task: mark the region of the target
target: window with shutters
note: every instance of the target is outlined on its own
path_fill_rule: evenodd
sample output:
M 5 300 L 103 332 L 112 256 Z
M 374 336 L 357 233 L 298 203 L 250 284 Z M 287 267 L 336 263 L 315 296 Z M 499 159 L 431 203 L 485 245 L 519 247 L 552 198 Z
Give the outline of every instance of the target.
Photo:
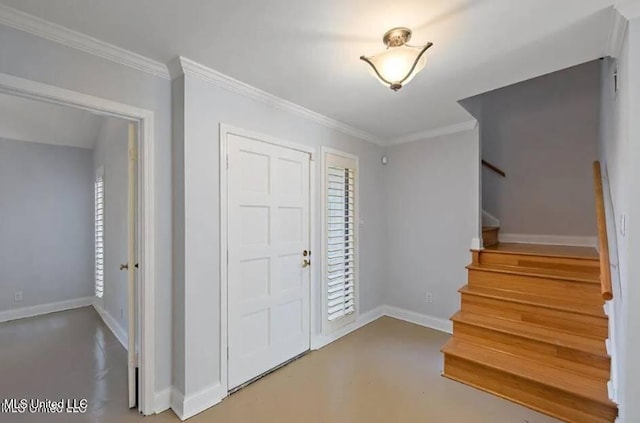
M 104 175 L 101 173 L 97 175 L 94 186 L 95 208 L 95 292 L 95 296 L 102 299 L 104 288 Z
M 355 320 L 357 308 L 357 281 L 358 277 L 357 260 L 358 243 L 357 228 L 357 158 L 350 155 L 329 150 L 323 150 L 324 166 L 324 249 L 323 253 L 324 267 L 323 277 L 325 290 L 324 295 L 325 331 L 329 332 Z

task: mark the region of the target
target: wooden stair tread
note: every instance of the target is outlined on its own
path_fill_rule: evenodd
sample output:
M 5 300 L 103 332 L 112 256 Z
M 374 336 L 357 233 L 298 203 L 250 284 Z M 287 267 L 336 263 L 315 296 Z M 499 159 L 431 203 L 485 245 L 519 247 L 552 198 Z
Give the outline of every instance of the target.
M 607 418 L 602 419 L 594 416 L 587 411 L 575 407 L 575 405 L 568 407 L 570 411 L 566 412 L 558 411 L 558 407 L 554 410 L 550 410 L 548 406 L 541 405 L 539 401 L 534 405 L 530 399 L 522 399 L 514 395 L 513 391 L 506 393 L 499 389 L 488 387 L 486 383 L 470 381 L 467 377 L 455 376 L 447 372 L 443 372 L 442 376 L 449 379 L 480 390 L 523 406 L 569 423 L 610 423 L 615 420 Z
M 556 298 L 546 297 L 511 291 L 496 289 L 475 287 L 471 289 L 467 284 L 458 290 L 461 294 L 466 294 L 529 305 L 547 308 L 574 313 L 598 317 L 606 318 L 603 307 L 595 306 L 591 304 L 571 303 L 564 298 Z
M 611 359 L 606 350 L 608 323 L 600 290 L 601 265 L 596 248 L 500 243 L 498 237 L 499 228 L 482 227 L 484 249 L 472 250 L 472 263 L 468 267 L 468 285 L 460 288 L 462 309 L 451 317 L 455 334 L 444 347 L 444 376 L 486 391 L 568 422 L 577 423 L 611 423 L 617 417 L 617 405 L 608 398 L 607 384 L 610 377 Z
M 470 343 L 451 338 L 442 349 L 443 354 L 450 355 L 510 374 L 567 392 L 610 407 L 616 406 L 608 397 L 607 387 L 605 382 L 567 371 L 538 362 L 487 348 Z
M 459 311 L 450 318 L 453 322 L 459 322 L 505 333 L 555 345 L 557 346 L 574 349 L 587 353 L 607 357 L 606 345 L 603 341 L 572 334 L 551 328 L 501 318 L 462 311 Z
M 597 250 L 592 247 L 559 246 L 555 245 L 525 244 L 510 243 L 500 243 L 487 247 L 483 250 L 491 253 L 529 255 L 536 256 L 580 259 L 592 261 L 599 261 L 599 256 Z
M 494 272 L 536 277 L 544 278 L 570 280 L 569 281 L 597 284 L 600 284 L 600 278 L 598 274 L 593 274 L 582 272 L 569 271 L 553 269 L 540 269 L 529 267 L 510 266 L 506 265 L 471 264 L 466 267 L 469 270 L 474 270 Z

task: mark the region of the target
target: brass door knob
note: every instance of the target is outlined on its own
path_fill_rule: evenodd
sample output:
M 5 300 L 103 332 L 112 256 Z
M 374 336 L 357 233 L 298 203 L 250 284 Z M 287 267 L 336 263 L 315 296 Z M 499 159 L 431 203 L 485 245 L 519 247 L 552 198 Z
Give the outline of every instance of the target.
M 311 261 L 306 259 L 304 261 L 303 259 L 303 263 L 302 267 L 305 268 L 311 265 Z

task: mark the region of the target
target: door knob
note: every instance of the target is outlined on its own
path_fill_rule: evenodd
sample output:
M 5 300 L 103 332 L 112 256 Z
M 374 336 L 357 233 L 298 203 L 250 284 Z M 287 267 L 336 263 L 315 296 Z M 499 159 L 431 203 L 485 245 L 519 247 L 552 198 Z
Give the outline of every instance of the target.
M 306 259 L 304 261 L 303 259 L 303 263 L 302 267 L 305 268 L 311 265 L 311 261 Z
M 121 271 L 127 269 L 128 271 L 129 266 L 128 268 L 128 263 L 126 264 L 120 264 L 120 269 Z

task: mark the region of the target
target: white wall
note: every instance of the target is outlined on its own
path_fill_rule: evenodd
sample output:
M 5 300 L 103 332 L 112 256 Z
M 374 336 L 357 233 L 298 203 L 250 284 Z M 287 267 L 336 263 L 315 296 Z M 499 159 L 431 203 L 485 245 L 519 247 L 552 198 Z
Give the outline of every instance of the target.
M 640 310 L 637 305 L 637 300 L 640 296 L 640 262 L 634 258 L 640 256 L 640 229 L 637 223 L 640 219 L 640 198 L 638 194 L 636 181 L 640 180 L 640 120 L 636 117 L 640 115 L 640 17 L 630 21 L 617 62 L 608 58 L 603 64 L 602 91 L 603 95 L 602 124 L 600 143 L 600 158 L 609 182 L 615 227 L 609 229 L 609 240 L 616 243 L 618 255 L 613 262 L 618 264 L 619 280 L 614 283 L 614 299 L 610 304 L 610 317 L 614 326 L 613 338 L 615 350 L 615 382 L 620 410 L 621 423 L 632 423 L 640 420 L 640 405 L 637 400 L 640 396 L 640 364 L 637 359 L 640 355 L 640 339 L 636 335 L 640 329 Z M 613 76 L 617 69 L 619 92 L 614 93 Z
M 155 288 L 156 310 L 155 321 L 156 343 L 155 347 L 156 391 L 162 391 L 171 385 L 171 194 L 171 86 L 169 81 L 133 69 L 23 32 L 0 25 L 0 72 L 100 97 L 151 110 L 155 112 L 155 140 L 156 168 L 154 194 L 156 227 Z
M 118 325 L 121 332 L 127 334 L 128 324 L 128 307 L 127 272 L 119 269 L 120 264 L 127 263 L 128 221 L 128 122 L 124 120 L 115 118 L 104 118 L 96 143 L 93 155 L 93 165 L 96 170 L 101 167 L 104 169 L 104 240 L 105 244 L 104 255 L 104 294 L 100 302 L 103 309 Z
M 628 262 L 627 277 L 622 280 L 622 295 L 624 315 L 624 335 L 625 350 L 623 366 L 625 373 L 625 382 L 623 396 L 621 400 L 624 405 L 622 415 L 625 422 L 633 422 L 640 421 L 640 371 L 640 336 L 640 309 L 637 302 L 640 296 L 640 261 L 636 258 L 640 257 L 640 199 L 637 182 L 640 178 L 640 17 L 629 22 L 628 59 L 628 66 L 627 70 L 629 77 L 628 83 L 629 97 L 628 121 L 629 125 L 627 159 L 629 164 L 627 177 L 628 189 L 626 193 L 629 199 L 626 235 L 628 239 L 628 249 L 627 254 Z
M 622 279 L 627 277 L 627 250 L 625 237 L 618 223 L 627 209 L 626 184 L 624 172 L 626 172 L 624 150 L 626 143 L 626 133 L 627 129 L 626 108 L 622 106 L 627 102 L 629 92 L 625 89 L 615 93 L 614 84 L 614 74 L 619 66 L 619 83 L 621 87 L 628 87 L 627 61 L 628 55 L 628 41 L 623 44 L 623 54 L 618 62 L 610 58 L 604 59 L 602 63 L 602 90 L 600 155 L 601 167 L 605 181 L 605 209 L 607 213 L 607 225 L 612 267 L 612 281 L 615 300 L 608 303 L 609 313 L 609 339 L 616 347 L 612 357 L 611 378 L 616 391 L 622 387 L 620 383 L 624 378 L 622 341 L 624 337 L 624 325 L 622 311 Z
M 174 360 L 174 378 L 176 387 L 187 397 L 220 381 L 219 354 L 220 337 L 219 222 L 219 123 L 225 123 L 289 141 L 316 147 L 319 155 L 319 147 L 323 145 L 359 155 L 360 165 L 361 231 L 360 311 L 365 312 L 382 304 L 386 279 L 383 198 L 380 192 L 383 183 L 380 159 L 384 149 L 371 143 L 359 140 L 269 105 L 217 87 L 207 82 L 188 75 L 174 80 L 174 106 L 184 102 L 184 113 L 174 110 L 175 125 L 174 150 L 175 181 L 174 192 L 174 217 L 181 216 L 180 220 L 174 221 L 174 233 L 177 239 L 174 259 L 176 286 L 174 312 L 177 324 L 185 326 L 183 340 L 179 328 L 175 328 L 174 346 L 184 354 L 183 361 Z M 317 284 L 314 288 L 320 299 L 320 266 L 314 266 Z M 320 251 L 319 237 L 312 249 Z M 317 168 L 316 187 L 320 185 L 320 174 Z M 316 204 L 321 204 L 319 188 L 316 197 Z M 319 230 L 320 220 L 317 214 L 315 230 Z M 315 327 L 312 332 L 318 335 L 320 328 Z
M 482 208 L 501 221 L 501 233 L 591 237 L 596 235 L 595 207 L 592 186 L 592 162 L 597 159 L 600 104 L 600 61 L 596 60 L 476 96 L 473 101 L 482 103 L 480 121 L 483 158 L 506 172 L 506 179 L 483 167 Z
M 0 311 L 93 296 L 94 267 L 93 262 L 93 175 L 91 150 L 73 147 L 0 139 Z M 23 301 L 14 303 L 14 293 L 18 291 L 23 291 Z
M 446 320 L 459 309 L 459 295 L 457 290 L 464 285 L 467 277 L 465 267 L 472 260 L 469 251 L 472 239 L 479 234 L 479 174 L 479 141 L 478 128 L 473 130 L 391 147 L 387 152 L 389 164 L 384 168 L 387 228 L 388 234 L 387 255 L 385 261 L 389 269 L 386 287 L 386 300 L 389 305 Z M 433 303 L 428 304 L 426 300 L 427 291 L 433 294 Z

